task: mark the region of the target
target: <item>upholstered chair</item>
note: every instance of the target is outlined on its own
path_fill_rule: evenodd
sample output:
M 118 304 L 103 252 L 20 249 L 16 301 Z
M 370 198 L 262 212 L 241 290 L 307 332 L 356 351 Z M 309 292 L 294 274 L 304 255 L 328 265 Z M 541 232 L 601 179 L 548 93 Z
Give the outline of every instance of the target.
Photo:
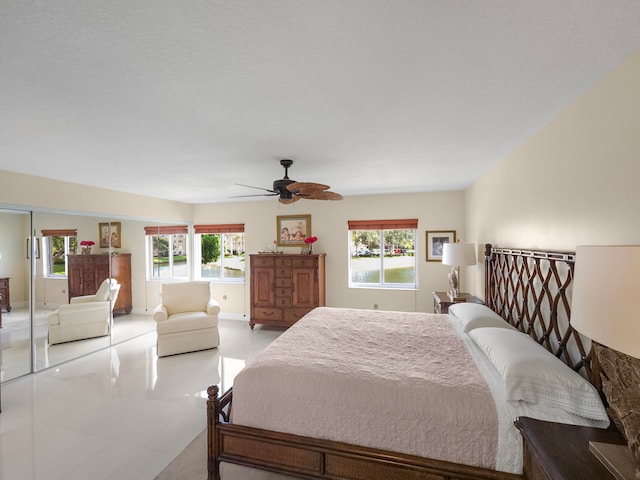
M 70 304 L 62 305 L 48 316 L 48 345 L 108 335 L 110 331 L 112 313 L 121 285 L 114 279 L 105 279 L 95 294 L 70 298 Z
M 159 357 L 214 348 L 219 345 L 218 318 L 220 307 L 217 301 L 212 298 L 211 283 L 205 281 L 183 282 L 162 284 L 162 303 L 155 308 L 153 316 L 157 326 L 157 353 Z

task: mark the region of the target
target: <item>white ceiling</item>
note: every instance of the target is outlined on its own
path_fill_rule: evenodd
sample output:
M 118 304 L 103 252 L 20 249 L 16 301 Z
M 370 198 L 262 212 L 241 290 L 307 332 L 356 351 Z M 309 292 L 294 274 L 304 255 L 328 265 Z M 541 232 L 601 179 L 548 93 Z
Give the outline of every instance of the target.
M 278 160 L 291 157 L 295 162 L 289 176 L 294 180 L 326 183 L 342 195 L 464 189 L 640 47 L 640 0 L 226 0 L 0 0 L 0 169 L 193 203 L 228 201 L 230 196 L 261 193 L 234 183 L 268 187 L 285 173 Z

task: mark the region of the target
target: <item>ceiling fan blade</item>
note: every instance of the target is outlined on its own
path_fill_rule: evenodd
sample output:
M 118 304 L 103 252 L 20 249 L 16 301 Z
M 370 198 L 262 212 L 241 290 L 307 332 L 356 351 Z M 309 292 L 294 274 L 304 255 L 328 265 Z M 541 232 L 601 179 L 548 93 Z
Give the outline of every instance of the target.
M 276 194 L 279 192 L 276 192 L 273 190 L 261 187 L 259 187 L 243 184 L 235 183 L 235 185 L 251 188 L 262 190 L 269 192 L 271 192 L 272 194 Z
M 327 185 L 310 182 L 295 182 L 290 184 L 286 187 L 290 192 L 300 193 L 308 191 L 317 191 L 328 190 L 330 187 Z
M 302 197 L 306 199 L 317 200 L 342 200 L 343 196 L 335 192 L 327 191 L 323 191 L 308 195 Z
M 250 197 L 269 196 L 275 196 L 279 194 L 275 193 L 256 194 L 246 195 L 239 195 L 227 197 L 230 198 L 237 198 Z

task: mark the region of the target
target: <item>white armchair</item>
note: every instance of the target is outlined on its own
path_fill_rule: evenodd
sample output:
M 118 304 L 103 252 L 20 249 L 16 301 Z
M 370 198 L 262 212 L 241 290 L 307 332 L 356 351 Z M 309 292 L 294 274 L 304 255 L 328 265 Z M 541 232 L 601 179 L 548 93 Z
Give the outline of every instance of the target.
M 115 278 L 108 278 L 103 281 L 95 294 L 73 297 L 69 300 L 71 304 L 86 303 L 100 301 L 106 301 L 110 299 L 112 300 L 112 306 L 116 302 L 120 287 L 120 285 Z
M 74 297 L 70 299 L 70 304 L 62 305 L 48 316 L 48 345 L 108 335 L 110 331 L 111 317 L 113 308 L 118 296 L 120 285 L 115 279 L 105 279 L 94 295 Z
M 211 283 L 204 281 L 197 282 L 186 282 L 162 284 L 162 303 L 154 309 L 154 319 L 157 324 L 157 353 L 159 357 L 214 348 L 219 345 L 218 318 L 220 307 L 217 301 L 212 298 Z

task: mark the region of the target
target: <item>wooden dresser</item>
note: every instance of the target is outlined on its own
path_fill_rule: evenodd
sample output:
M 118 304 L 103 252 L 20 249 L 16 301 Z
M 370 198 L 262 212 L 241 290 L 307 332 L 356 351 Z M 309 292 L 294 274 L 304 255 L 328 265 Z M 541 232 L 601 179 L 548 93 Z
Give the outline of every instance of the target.
M 113 255 L 106 254 L 74 255 L 69 255 L 68 262 L 69 269 L 68 276 L 68 282 L 69 298 L 78 296 L 95 294 L 100 285 L 110 274 L 109 263 L 111 259 L 111 275 L 121 285 L 116 303 L 114 307 L 114 313 L 130 313 L 132 309 L 131 280 L 131 254 L 120 253 Z
M 0 278 L 0 312 L 3 308 L 8 312 L 10 312 L 12 307 L 11 308 L 10 293 L 10 287 L 9 278 Z
M 0 278 L 0 328 L 2 328 L 2 309 L 4 309 L 8 312 L 11 312 L 10 291 L 9 278 Z
M 252 329 L 258 324 L 290 326 L 311 310 L 316 307 L 325 305 L 325 255 L 312 254 L 308 255 L 262 254 L 250 255 L 250 283 L 251 301 L 250 324 Z

